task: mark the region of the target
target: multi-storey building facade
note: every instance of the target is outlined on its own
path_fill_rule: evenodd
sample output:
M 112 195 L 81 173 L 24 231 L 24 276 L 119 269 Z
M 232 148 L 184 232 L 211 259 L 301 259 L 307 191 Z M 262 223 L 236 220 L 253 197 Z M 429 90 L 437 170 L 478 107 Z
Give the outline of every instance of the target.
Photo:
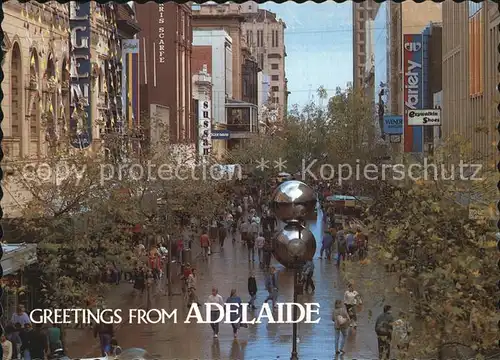
M 367 20 L 374 19 L 379 4 L 378 4 L 371 0 L 360 2 L 353 2 L 352 6 L 353 12 L 353 85 L 354 89 L 359 89 L 364 86 L 366 73 L 366 64 L 370 59 L 366 52 L 367 32 Z
M 85 6 L 76 3 L 64 4 L 53 2 L 42 4 L 10 1 L 3 6 L 5 16 L 2 25 L 4 35 L 3 46 L 5 57 L 2 66 L 5 78 L 2 83 L 4 119 L 2 126 L 4 134 L 3 147 L 7 161 L 16 161 L 22 159 L 41 159 L 59 147 L 71 145 L 75 148 L 96 151 L 102 148 L 102 132 L 106 129 L 117 129 L 121 118 L 120 107 L 114 105 L 121 102 L 119 90 L 121 86 L 117 74 L 120 70 L 118 54 L 119 38 L 117 34 L 116 7 L 88 2 Z M 6 190 L 2 201 L 6 217 L 19 216 L 20 204 L 30 199 L 28 195 L 13 179 L 4 183 Z M 81 105 L 84 116 L 74 116 L 77 103 Z
M 500 58 L 497 48 L 500 41 L 500 14 L 498 10 L 498 5 L 491 1 L 476 3 L 469 1 L 464 3 L 444 2 L 442 6 L 443 14 L 443 65 L 442 122 L 442 130 L 444 140 L 456 133 L 472 141 L 472 148 L 477 157 L 477 161 L 487 160 L 488 165 L 496 166 L 493 156 L 496 152 L 497 133 L 495 129 L 498 121 L 498 113 L 496 107 L 499 101 L 497 86 L 498 81 L 497 68 Z
M 232 57 L 232 98 L 241 100 L 242 94 L 242 67 L 243 59 L 242 52 L 244 40 L 241 25 L 244 20 L 244 18 L 238 10 L 239 4 L 204 4 L 200 5 L 193 5 L 193 30 L 223 30 L 228 34 L 231 39 Z
M 157 136 L 160 128 L 164 128 L 168 133 L 168 140 L 170 144 L 183 144 L 182 148 L 190 153 L 185 156 L 195 156 L 195 143 L 197 136 L 197 132 L 192 105 L 192 90 L 191 63 L 192 41 L 192 23 L 191 8 L 186 4 L 178 4 L 169 2 L 162 4 L 152 3 L 136 4 L 136 17 L 141 28 L 139 35 L 141 50 L 139 58 L 141 65 L 141 112 L 145 117 L 142 122 L 149 138 Z
M 441 66 L 435 66 L 435 57 L 440 55 L 438 50 L 441 39 L 439 26 L 432 25 L 441 22 L 441 5 L 433 2 L 420 4 L 409 2 L 398 4 L 391 2 L 384 2 L 368 9 L 354 5 L 355 15 L 358 10 L 358 24 L 355 28 L 362 29 L 358 37 L 355 32 L 354 50 L 355 68 L 354 80 L 356 87 L 370 91 L 364 93 L 374 101 L 378 134 L 382 133 L 384 115 L 404 116 L 405 109 L 403 102 L 405 92 L 404 79 L 405 71 L 402 67 L 405 48 L 404 37 L 413 35 L 417 38 L 423 39 L 418 43 L 420 54 L 425 53 L 419 64 L 423 69 L 419 85 L 420 99 L 419 106 L 432 107 L 432 94 L 426 94 L 427 90 L 438 91 L 440 87 Z M 408 152 L 424 153 L 424 135 L 422 126 L 410 128 L 411 132 L 406 140 Z M 403 151 L 403 138 L 401 143 L 392 143 L 392 151 L 397 152 Z M 358 70 L 358 75 L 356 79 L 356 66 Z M 389 143 L 389 136 L 384 139 Z M 363 19 L 364 25 L 360 25 Z
M 226 84 L 224 90 L 225 115 L 223 118 L 215 108 L 214 127 L 218 130 L 226 130 L 230 132 L 229 139 L 223 141 L 217 140 L 214 148 L 218 154 L 222 154 L 227 150 L 242 146 L 255 133 L 259 131 L 257 121 L 258 115 L 257 96 L 256 91 L 257 85 L 257 73 L 260 69 L 242 32 L 242 24 L 245 19 L 242 13 L 242 5 L 232 3 L 226 4 L 212 4 L 193 5 L 193 27 L 197 35 L 196 45 L 211 45 L 213 50 L 217 38 L 222 38 L 219 33 L 223 31 L 229 37 L 224 39 L 224 49 L 217 50 L 217 54 L 212 53 L 212 80 L 214 85 L 212 91 L 215 97 L 223 95 L 221 91 L 216 89 L 220 78 L 226 78 Z M 227 86 L 228 74 L 229 48 L 232 59 L 232 83 L 230 87 Z M 222 72 L 214 68 L 215 59 L 219 58 L 224 55 L 225 67 Z M 217 99 L 218 105 L 222 99 Z M 212 39 L 206 39 L 207 35 Z
M 240 11 L 245 15 L 245 20 L 242 24 L 242 28 L 248 45 L 252 53 L 256 58 L 263 73 L 269 76 L 271 84 L 269 107 L 277 111 L 278 120 L 282 120 L 286 114 L 288 93 L 285 68 L 286 50 L 284 40 L 284 33 L 287 25 L 281 20 L 277 18 L 275 13 L 263 9 L 259 9 L 257 3 L 253 2 L 249 2 L 241 5 L 242 7 Z

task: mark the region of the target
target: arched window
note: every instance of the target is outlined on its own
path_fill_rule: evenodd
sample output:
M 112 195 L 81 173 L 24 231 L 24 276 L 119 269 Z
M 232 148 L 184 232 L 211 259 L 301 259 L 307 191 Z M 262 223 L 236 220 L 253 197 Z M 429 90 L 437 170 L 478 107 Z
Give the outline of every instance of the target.
M 22 61 L 21 52 L 17 41 L 13 46 L 11 56 L 11 72 L 10 76 L 11 88 L 11 137 L 21 137 L 22 111 L 22 99 L 23 91 L 21 79 L 22 75 Z
M 37 52 L 35 49 L 32 49 L 30 57 L 30 95 L 29 110 L 30 117 L 29 121 L 30 125 L 30 138 L 33 140 L 38 141 L 39 137 L 39 120 L 40 108 L 39 99 L 37 94 L 39 81 L 39 64 Z

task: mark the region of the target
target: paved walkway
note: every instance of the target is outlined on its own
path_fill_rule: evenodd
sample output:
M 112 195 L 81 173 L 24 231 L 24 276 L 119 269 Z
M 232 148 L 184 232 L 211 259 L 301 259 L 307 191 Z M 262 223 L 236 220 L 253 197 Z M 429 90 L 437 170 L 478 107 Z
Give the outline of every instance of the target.
M 291 349 L 292 325 L 284 324 L 262 324 L 252 325 L 247 329 L 241 329 L 238 341 L 234 341 L 230 324 L 222 325 L 219 339 L 214 339 L 209 324 L 181 324 L 187 313 L 187 309 L 181 296 L 158 296 L 152 303 L 152 308 L 178 309 L 179 320 L 177 324 L 150 325 L 124 324 L 117 332 L 117 338 L 122 348 L 135 347 L 146 348 L 153 356 L 163 359 L 228 359 L 249 360 L 254 359 L 265 360 L 289 358 Z M 299 340 L 298 349 L 300 358 L 315 360 L 332 359 L 334 352 L 334 332 L 331 315 L 335 299 L 342 299 L 345 286 L 333 262 L 326 260 L 315 260 L 316 268 L 314 277 L 316 284 L 316 294 L 299 297 L 299 302 L 319 302 L 321 307 L 320 313 L 321 319 L 320 324 L 299 324 Z M 236 288 L 244 301 L 248 299 L 247 290 L 247 279 L 250 271 L 255 271 L 259 288 L 257 301 L 260 305 L 267 295 L 264 286 L 264 272 L 258 268 L 258 262 L 249 264 L 245 247 L 237 241 L 234 245 L 226 239 L 225 249 L 220 250 L 217 245 L 207 261 L 197 261 L 196 266 L 199 274 L 198 285 L 198 295 L 203 302 L 209 294 L 212 286 L 217 286 L 222 296 L 228 298 L 231 288 Z M 374 299 L 365 298 L 365 307 L 372 311 L 364 311 L 358 314 L 358 330 L 350 332 L 346 345 L 345 359 L 361 359 L 365 360 L 377 358 L 377 347 L 371 312 L 375 316 L 380 313 L 382 304 L 377 304 Z M 280 270 L 279 284 L 280 288 L 279 302 L 292 301 L 293 281 L 293 273 L 277 265 Z M 70 355 L 86 357 L 99 355 L 98 348 L 84 347 L 70 349 Z M 82 338 L 82 343 L 89 341 Z

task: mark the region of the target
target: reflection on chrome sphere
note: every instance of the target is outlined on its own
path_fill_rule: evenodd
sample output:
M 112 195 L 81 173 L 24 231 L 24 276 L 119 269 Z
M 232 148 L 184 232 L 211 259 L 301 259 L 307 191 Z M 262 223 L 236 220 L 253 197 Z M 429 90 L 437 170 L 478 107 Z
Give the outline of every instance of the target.
M 116 357 L 116 359 L 121 360 L 152 360 L 155 358 L 149 354 L 146 350 L 138 348 L 131 348 L 129 349 L 124 350 L 121 354 Z
M 295 180 L 283 182 L 275 191 L 272 198 L 272 207 L 276 217 L 285 222 L 292 220 L 302 220 L 314 213 L 317 201 L 317 198 L 312 188 L 302 182 Z
M 273 253 L 277 261 L 284 266 L 288 268 L 300 267 L 305 261 L 312 260 L 316 250 L 316 241 L 314 236 L 310 230 L 306 228 L 288 226 L 276 235 L 274 242 L 274 248 Z

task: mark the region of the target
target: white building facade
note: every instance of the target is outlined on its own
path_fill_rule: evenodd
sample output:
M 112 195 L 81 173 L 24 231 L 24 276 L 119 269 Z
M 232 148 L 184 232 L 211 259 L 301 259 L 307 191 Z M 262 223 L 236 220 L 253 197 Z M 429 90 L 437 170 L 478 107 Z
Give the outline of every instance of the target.
M 226 124 L 226 111 L 225 109 L 226 99 L 230 99 L 233 97 L 232 66 L 232 39 L 225 30 L 206 30 L 193 30 L 193 46 L 212 46 L 211 80 L 212 84 L 212 111 L 214 124 L 219 123 Z

